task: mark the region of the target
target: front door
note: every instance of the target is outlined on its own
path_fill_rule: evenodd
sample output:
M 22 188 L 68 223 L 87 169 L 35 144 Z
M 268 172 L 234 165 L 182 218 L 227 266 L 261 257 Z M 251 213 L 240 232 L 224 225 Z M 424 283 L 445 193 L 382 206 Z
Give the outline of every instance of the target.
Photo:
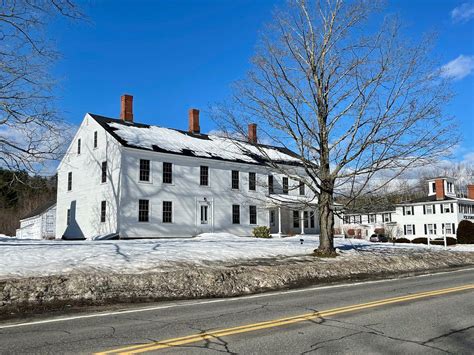
M 204 200 L 197 202 L 196 215 L 196 220 L 197 230 L 198 234 L 205 233 L 209 233 L 213 232 L 212 209 L 212 201 Z

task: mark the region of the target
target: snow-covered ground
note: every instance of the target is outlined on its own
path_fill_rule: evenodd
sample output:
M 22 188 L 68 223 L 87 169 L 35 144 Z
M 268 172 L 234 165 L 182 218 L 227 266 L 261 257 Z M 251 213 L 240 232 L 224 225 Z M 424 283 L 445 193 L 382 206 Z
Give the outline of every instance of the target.
M 41 276 L 59 274 L 97 271 L 119 273 L 138 273 L 165 270 L 171 267 L 184 264 L 203 264 L 217 262 L 233 262 L 245 260 L 305 255 L 310 254 L 318 245 L 318 237 L 307 235 L 284 238 L 262 239 L 235 236 L 223 233 L 203 235 L 193 239 L 172 239 L 101 241 L 48 241 L 7 238 L 0 238 L 0 278 L 19 276 Z M 427 245 L 373 243 L 363 240 L 338 238 L 335 243 L 341 254 L 350 256 L 359 251 L 389 251 L 394 252 L 398 249 L 411 250 L 427 249 Z M 447 248 L 450 250 L 474 252 L 474 245 L 459 245 Z M 444 250 L 443 246 L 432 246 L 430 250 Z M 305 243 L 299 242 L 302 237 Z

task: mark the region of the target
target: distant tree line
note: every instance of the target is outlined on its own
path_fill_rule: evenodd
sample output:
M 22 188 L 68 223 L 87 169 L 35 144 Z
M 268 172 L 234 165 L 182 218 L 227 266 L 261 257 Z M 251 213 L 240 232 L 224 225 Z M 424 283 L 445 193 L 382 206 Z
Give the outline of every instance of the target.
M 51 200 L 56 198 L 56 176 L 47 177 L 37 176 L 30 176 L 25 171 L 15 172 L 8 170 L 0 169 L 0 234 L 4 234 L 14 236 L 18 227 L 21 218 L 40 206 Z

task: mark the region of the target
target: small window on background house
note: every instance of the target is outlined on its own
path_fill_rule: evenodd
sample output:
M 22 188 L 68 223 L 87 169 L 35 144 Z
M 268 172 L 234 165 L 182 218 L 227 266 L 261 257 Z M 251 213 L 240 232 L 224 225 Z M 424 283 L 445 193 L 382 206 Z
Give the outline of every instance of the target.
M 445 223 L 447 224 L 443 224 L 444 232 L 446 234 L 450 234 L 454 233 L 452 231 L 452 227 L 451 223 Z
M 67 190 L 70 191 L 72 190 L 72 172 L 68 172 L 68 177 Z
M 209 186 L 209 167 L 207 166 L 200 166 L 200 186 Z
M 299 185 L 299 194 L 301 195 L 305 195 L 305 184 L 302 182 L 300 182 Z
M 172 202 L 170 201 L 163 201 L 162 220 L 163 223 L 172 223 Z
M 431 205 L 427 205 L 426 204 L 425 209 L 426 214 L 433 214 L 433 206 Z
M 287 177 L 283 177 L 282 182 L 282 189 L 283 194 L 288 194 L 289 190 L 288 179 Z
M 101 205 L 100 222 L 102 223 L 106 221 L 106 201 L 101 201 Z
M 138 220 L 140 222 L 149 222 L 149 200 L 139 200 Z
M 240 224 L 240 205 L 232 205 L 232 223 L 235 224 Z
M 101 166 L 101 181 L 102 183 L 106 183 L 107 179 L 107 163 L 108 162 L 104 161 Z
M 172 163 L 164 162 L 163 165 L 163 183 L 172 184 L 173 177 L 172 176 Z
M 232 170 L 231 175 L 231 185 L 232 189 L 234 189 L 238 190 L 239 188 L 239 171 L 235 170 Z
M 251 191 L 255 191 L 256 189 L 256 173 L 254 172 L 249 172 L 249 190 Z
M 295 228 L 299 228 L 300 226 L 300 222 L 299 211 L 295 210 L 293 212 L 293 227 Z
M 81 153 L 81 139 L 79 138 L 77 142 L 77 154 L 80 155 Z
M 428 235 L 435 235 L 436 233 L 436 224 L 429 224 L 428 223 L 427 228 Z
M 268 178 L 268 190 L 269 194 L 273 194 L 274 192 L 274 179 L 273 175 L 269 175 Z
M 142 159 L 140 159 L 139 166 L 139 181 L 149 182 L 150 180 L 150 160 Z
M 253 225 L 256 224 L 257 224 L 257 207 L 253 205 L 249 206 L 249 223 Z
M 96 130 L 94 133 L 93 143 L 93 147 L 96 148 L 98 147 L 98 133 Z
M 411 225 L 405 225 L 405 235 L 413 235 L 413 226 Z

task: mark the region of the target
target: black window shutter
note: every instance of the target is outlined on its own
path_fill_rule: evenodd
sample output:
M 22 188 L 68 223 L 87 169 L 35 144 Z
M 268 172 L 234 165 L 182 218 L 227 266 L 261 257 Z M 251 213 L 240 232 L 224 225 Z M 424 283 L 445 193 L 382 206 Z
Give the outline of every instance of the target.
M 427 206 L 423 205 L 423 214 L 426 214 L 426 207 Z
M 403 208 L 403 215 L 405 215 L 405 206 L 403 206 L 402 210 Z
M 424 224 L 424 230 L 426 236 L 427 234 L 427 226 L 428 225 Z
M 455 223 L 452 223 L 452 233 L 455 234 L 456 234 L 455 227 Z
M 415 225 L 412 225 L 413 235 L 417 234 L 416 233 L 415 229 Z
M 412 215 L 414 215 L 414 206 L 411 206 L 412 211 Z
M 440 204 L 440 207 L 441 213 L 444 213 L 444 210 L 443 212 L 444 208 L 443 204 Z
M 453 203 L 450 204 L 451 209 L 451 213 L 453 213 L 454 212 Z
M 433 214 L 436 214 L 436 206 L 434 203 L 432 207 L 433 207 Z
M 406 235 L 406 225 L 404 225 L 404 235 Z

